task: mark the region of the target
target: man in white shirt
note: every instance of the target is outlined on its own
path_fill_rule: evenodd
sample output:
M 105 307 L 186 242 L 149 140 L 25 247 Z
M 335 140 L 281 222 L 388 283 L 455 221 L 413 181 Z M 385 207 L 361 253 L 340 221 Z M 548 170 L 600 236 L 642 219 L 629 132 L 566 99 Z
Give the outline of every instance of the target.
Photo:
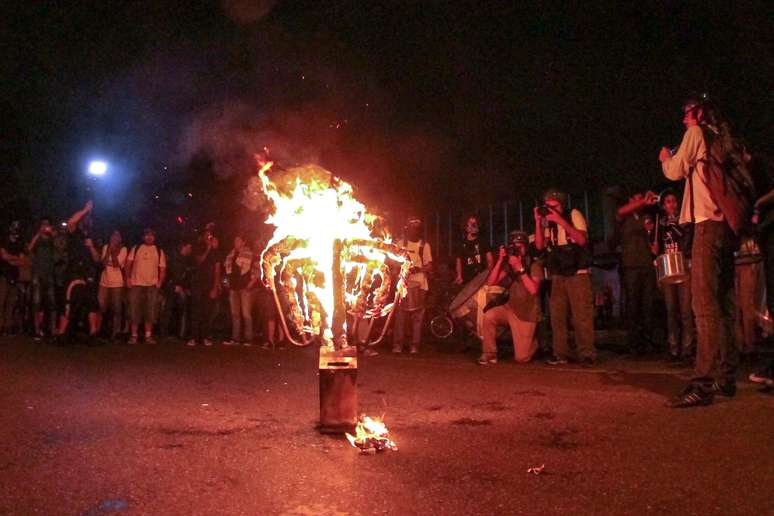
M 712 121 L 713 113 L 700 99 L 689 99 L 683 106 L 683 123 L 686 128 L 681 144 L 674 154 L 664 146 L 659 155 L 664 175 L 672 181 L 686 180 L 679 223 L 695 223 L 691 257 L 691 294 L 697 332 L 697 351 L 694 376 L 689 386 L 679 395 L 667 404 L 672 407 L 680 408 L 711 404 L 715 394 L 733 397 L 736 391 L 735 376 L 740 356 L 732 338 L 734 265 L 733 261 L 734 235 L 718 205 L 714 202 L 706 183 L 706 162 L 708 154 L 703 125 Z M 716 379 L 713 372 L 717 356 L 719 357 L 718 372 L 720 377 Z
M 131 336 L 128 344 L 137 344 L 139 324 L 144 322 L 145 338 L 146 343 L 151 344 L 155 343 L 152 332 L 156 317 L 158 291 L 164 281 L 166 273 L 166 257 L 164 253 L 156 244 L 156 235 L 154 230 L 145 228 L 142 245 L 133 247 L 127 258 L 127 285 L 129 289 L 129 297 L 131 320 Z
M 409 320 L 412 326 L 410 353 L 417 353 L 420 345 L 425 311 L 425 300 L 429 287 L 428 274 L 432 272 L 432 254 L 430 245 L 421 238 L 422 223 L 419 218 L 413 217 L 408 220 L 406 231 L 406 238 L 397 244 L 407 250 L 412 263 L 412 268 L 407 283 L 410 292 L 407 297 L 402 300 L 397 308 L 393 346 L 393 353 L 400 353 L 405 345 L 405 326 Z M 409 301 L 408 296 L 413 296 Z
M 124 271 L 128 252 L 122 241 L 122 234 L 116 229 L 111 235 L 109 243 L 103 246 L 101 254 L 101 261 L 104 268 L 101 274 L 98 295 L 99 306 L 103 317 L 110 311 L 113 319 L 111 331 L 114 340 L 121 329 L 123 309 L 122 311 L 125 284 Z

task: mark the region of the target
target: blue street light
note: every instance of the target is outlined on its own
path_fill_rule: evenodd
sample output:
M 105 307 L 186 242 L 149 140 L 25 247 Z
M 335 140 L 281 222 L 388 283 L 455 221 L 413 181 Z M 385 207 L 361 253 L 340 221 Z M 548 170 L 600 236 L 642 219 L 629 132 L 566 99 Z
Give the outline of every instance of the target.
M 90 175 L 97 176 L 102 176 L 107 172 L 108 166 L 106 162 L 102 161 L 94 160 L 96 161 L 91 161 L 88 167 L 88 171 Z

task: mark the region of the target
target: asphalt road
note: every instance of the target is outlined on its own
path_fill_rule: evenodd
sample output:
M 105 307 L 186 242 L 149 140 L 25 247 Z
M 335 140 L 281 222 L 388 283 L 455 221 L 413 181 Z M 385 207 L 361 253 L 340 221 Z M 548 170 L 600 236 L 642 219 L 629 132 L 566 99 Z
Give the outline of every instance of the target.
M 362 412 L 384 415 L 400 450 L 372 456 L 361 455 L 342 438 L 321 435 L 315 430 L 318 414 L 317 354 L 313 348 L 264 351 L 257 348 L 188 348 L 172 340 L 152 346 L 58 347 L 21 338 L 0 340 L 0 513 L 5 514 L 442 514 L 774 514 L 774 397 L 744 381 L 736 398 L 681 412 L 663 407 L 664 398 L 679 389 L 687 372 L 655 361 L 632 362 L 607 353 L 598 367 L 590 369 L 504 362 L 484 368 L 473 364 L 470 356 L 429 349 L 418 355 L 385 355 L 360 361 L 359 395 Z M 529 467 L 546 465 L 540 476 L 526 472 Z

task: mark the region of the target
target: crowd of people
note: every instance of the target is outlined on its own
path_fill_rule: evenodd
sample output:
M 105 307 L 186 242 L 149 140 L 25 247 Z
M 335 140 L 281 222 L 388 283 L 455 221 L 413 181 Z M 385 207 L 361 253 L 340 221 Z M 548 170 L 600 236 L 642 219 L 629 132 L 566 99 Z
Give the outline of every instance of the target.
M 629 352 L 634 355 L 652 355 L 661 345 L 654 338 L 656 299 L 663 299 L 666 319 L 666 351 L 671 361 L 694 365 L 693 379 L 668 405 L 677 408 L 711 404 L 716 395 L 734 397 L 741 352 L 759 351 L 767 340 L 760 330 L 760 320 L 770 320 L 774 307 L 774 226 L 770 225 L 774 215 L 774 179 L 765 163 L 753 158 L 740 140 L 732 138 L 716 107 L 705 98 L 692 98 L 683 105 L 684 138 L 676 149 L 662 148 L 659 157 L 666 180 L 684 182 L 682 201 L 677 191 L 634 193 L 618 204 L 615 237 L 605 245 L 619 251 L 618 279 L 623 286 L 624 313 Z M 482 353 L 477 362 L 482 365 L 497 363 L 497 329 L 509 327 L 516 362 L 529 362 L 538 350 L 535 333 L 547 305 L 551 331 L 551 356 L 546 363 L 557 366 L 573 361 L 586 365 L 595 364 L 595 310 L 601 307 L 591 282 L 595 263 L 589 247 L 587 223 L 581 211 L 569 207 L 567 193 L 552 188 L 544 194 L 541 205 L 534 208 L 534 232 L 511 231 L 508 242 L 494 251 L 479 234 L 479 220 L 473 214 L 463 221 L 463 235 L 455 260 L 455 284 L 466 284 L 484 273 L 487 286 L 504 288 L 507 292 L 484 306 L 481 324 Z M 415 247 L 411 256 L 421 280 L 429 261 L 429 248 L 415 236 L 408 241 Z M 748 377 L 755 382 L 773 386 L 771 361 L 764 360 L 759 370 Z M 765 290 L 767 307 L 755 304 Z M 410 316 L 421 319 L 424 311 L 412 310 Z M 428 256 L 419 259 L 416 250 L 423 247 Z M 572 330 L 575 350 L 571 351 L 569 337 Z
M 128 344 L 155 344 L 158 337 L 174 336 L 191 346 L 213 346 L 212 324 L 218 314 L 221 296 L 227 289 L 233 331 L 231 337 L 222 344 L 250 346 L 257 342 L 254 321 L 262 321 L 263 347 L 272 348 L 282 341 L 271 294 L 259 280 L 260 242 L 248 242 L 245 236 L 237 235 L 230 250 L 222 249 L 213 224 L 208 224 L 196 239 L 180 241 L 170 256 L 157 244 L 155 230 L 146 227 L 138 244 L 128 247 L 119 230 L 113 230 L 105 243 L 92 236 L 93 204 L 90 200 L 59 227 L 48 217 L 41 217 L 31 238 L 25 239 L 18 221 L 11 224 L 8 233 L 0 244 L 0 330 L 6 336 L 28 331 L 36 340 L 50 338 L 62 346 L 78 342 L 78 334 L 85 334 L 86 342 L 94 345 L 125 339 Z
M 753 351 L 762 339 L 756 328 L 760 313 L 752 301 L 765 280 L 769 313 L 774 311 L 774 223 L 774 182 L 730 133 L 715 108 L 703 99 L 691 99 L 683 105 L 685 133 L 679 148 L 661 150 L 659 157 L 666 180 L 685 182 L 682 196 L 676 191 L 633 193 L 620 203 L 616 213 L 617 229 L 609 246 L 620 250 L 619 268 L 629 351 L 636 355 L 651 355 L 659 345 L 654 338 L 656 298 L 664 299 L 667 333 L 665 346 L 671 360 L 694 364 L 694 376 L 687 388 L 669 403 L 675 408 L 710 404 L 716 395 L 734 396 L 740 351 Z M 82 327 L 90 344 L 123 339 L 130 345 L 155 344 L 157 336 L 174 336 L 191 346 L 213 346 L 212 325 L 222 299 L 228 298 L 232 334 L 221 344 L 249 346 L 259 342 L 270 349 L 284 340 L 273 293 L 261 282 L 260 265 L 261 242 L 236 234 L 231 247 L 221 246 L 214 224 L 208 224 L 195 239 L 180 241 L 170 256 L 158 245 L 154 229 L 144 229 L 140 243 L 128 247 L 117 229 L 104 244 L 93 237 L 91 200 L 59 227 L 48 217 L 41 218 L 31 238 L 24 239 L 19 222 L 13 223 L 0 245 L 0 331 L 9 335 L 28 330 L 35 339 L 51 338 L 63 346 L 71 343 L 77 330 Z M 534 232 L 512 231 L 506 244 L 494 250 L 481 238 L 478 218 L 472 215 L 463 220 L 463 235 L 452 266 L 453 284 L 464 285 L 481 276 L 482 286 L 499 287 L 505 292 L 482 307 L 479 325 L 482 352 L 477 362 L 483 366 L 496 363 L 498 328 L 509 328 L 516 362 L 530 362 L 538 349 L 536 331 L 547 307 L 551 338 L 549 365 L 561 365 L 573 361 L 589 366 L 596 363 L 595 312 L 599 307 L 592 281 L 593 261 L 585 215 L 569 206 L 567 193 L 550 188 L 533 211 Z M 422 221 L 416 217 L 409 219 L 399 245 L 407 251 L 413 266 L 407 279 L 409 295 L 397 305 L 391 351 L 417 353 L 425 334 L 425 310 L 434 267 L 431 245 L 422 239 Z M 772 386 L 771 362 L 749 379 Z M 730 176 L 732 170 L 745 172 L 741 178 Z M 715 155 L 719 145 L 725 157 Z M 720 163 L 733 165 L 719 170 Z

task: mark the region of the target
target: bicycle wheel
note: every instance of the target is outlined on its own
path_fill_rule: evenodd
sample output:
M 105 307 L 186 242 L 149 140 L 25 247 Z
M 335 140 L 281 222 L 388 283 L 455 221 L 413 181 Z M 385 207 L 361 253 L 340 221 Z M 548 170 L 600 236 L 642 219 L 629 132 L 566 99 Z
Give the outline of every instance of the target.
M 454 332 L 454 324 L 451 318 L 445 314 L 441 314 L 431 318 L 430 325 L 431 332 L 437 339 L 446 339 Z

